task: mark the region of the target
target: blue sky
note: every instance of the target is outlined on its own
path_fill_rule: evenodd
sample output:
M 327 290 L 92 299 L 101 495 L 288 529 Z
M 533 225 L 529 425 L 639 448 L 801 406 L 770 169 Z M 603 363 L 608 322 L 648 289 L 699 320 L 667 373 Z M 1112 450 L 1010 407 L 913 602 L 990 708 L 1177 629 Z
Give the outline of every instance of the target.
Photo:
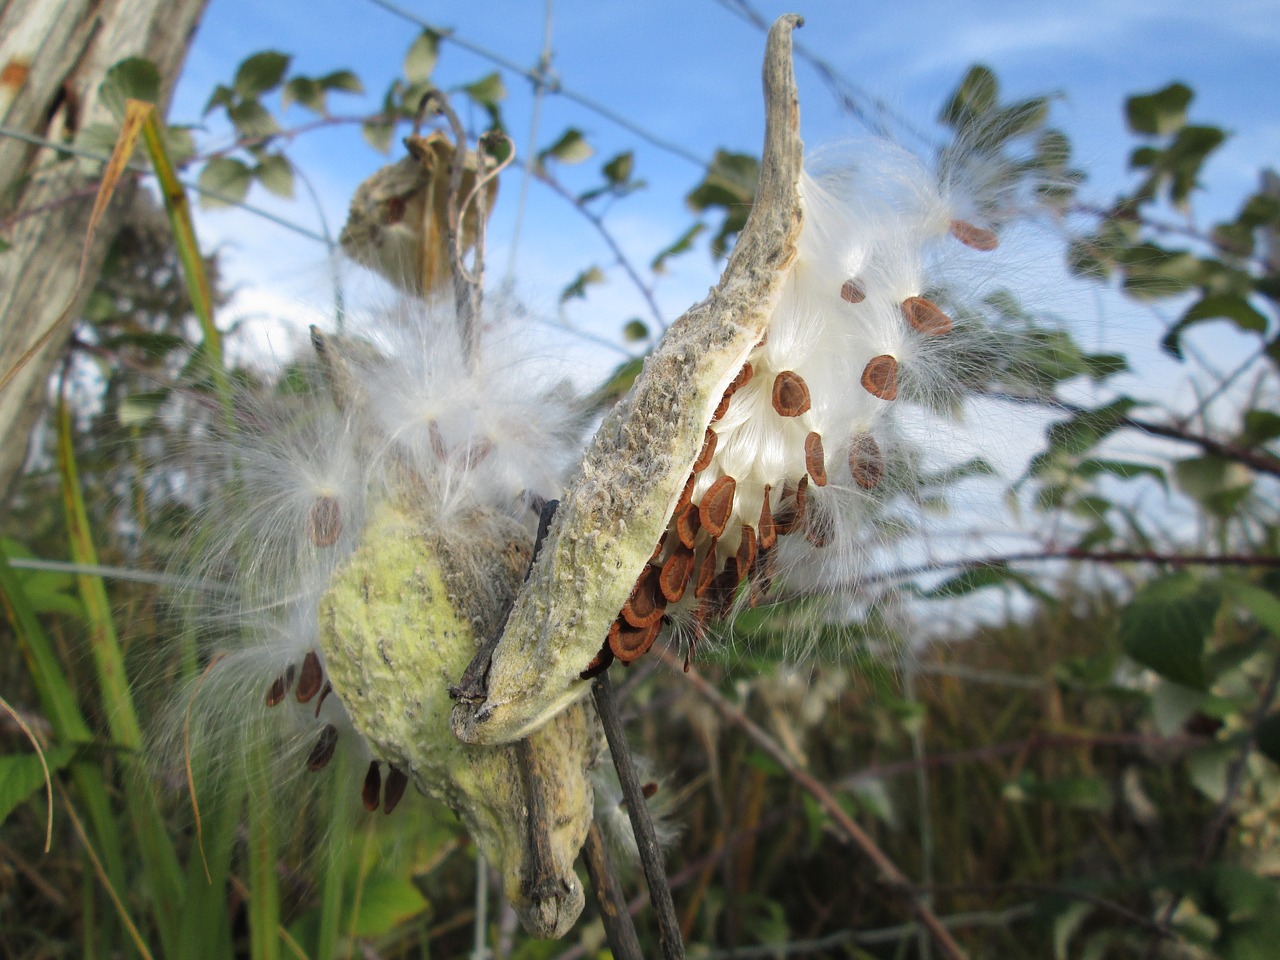
M 766 20 L 793 9 L 807 17 L 796 37 L 859 88 L 889 107 L 897 135 L 913 149 L 927 149 L 940 133 L 933 120 L 942 101 L 969 65 L 980 61 L 994 68 L 1008 97 L 1057 92 L 1053 120 L 1070 134 L 1095 196 L 1105 199 L 1123 184 L 1127 149 L 1121 114 L 1123 96 L 1182 79 L 1198 92 L 1191 114 L 1231 129 L 1234 137 L 1208 172 L 1223 205 L 1251 187 L 1258 168 L 1280 154 L 1280 22 L 1274 3 L 1245 0 L 1215 4 L 1177 0 L 1085 0 L 1073 3 L 979 2 L 913 2 L 872 5 L 825 1 L 796 4 L 761 3 L 756 7 Z M 704 158 L 720 147 L 757 153 L 762 129 L 758 76 L 763 35 L 717 0 L 648 3 L 557 0 L 552 8 L 552 68 L 561 82 Z M 174 119 L 195 119 L 214 83 L 229 80 L 242 57 L 264 48 L 293 53 L 295 70 L 313 74 L 349 67 L 363 78 L 370 96 L 334 98 L 334 112 L 357 114 L 373 110 L 419 28 L 368 0 L 212 0 L 195 42 L 175 101 Z M 642 265 L 692 221 L 681 200 L 700 175 L 694 164 L 644 143 L 607 120 L 554 94 L 545 100 L 538 140 L 543 147 L 569 125 L 583 129 L 598 154 L 561 175 L 573 187 L 595 182 L 600 163 L 620 150 L 636 149 L 638 173 L 651 187 L 614 208 L 609 219 L 626 251 Z M 536 185 L 531 190 L 517 262 L 519 290 L 535 309 L 555 313 L 557 292 L 585 266 L 610 260 L 591 228 L 564 203 Z M 239 214 L 221 212 L 203 218 L 204 234 L 223 246 L 232 278 L 277 288 L 287 297 L 319 281 L 323 251 Z M 543 46 L 545 5 L 534 0 L 448 4 L 403 0 L 404 9 L 523 65 L 534 66 Z M 385 160 L 365 145 L 351 126 L 300 136 L 288 151 L 313 182 L 332 226 L 340 225 L 351 189 Z M 842 111 L 811 67 L 798 64 L 804 135 L 809 146 L 867 133 L 865 127 Z M 715 278 L 715 268 L 702 250 L 687 257 L 657 291 L 665 313 L 673 318 Z M 604 316 L 600 329 L 612 333 L 629 315 L 643 313 L 633 292 L 611 273 L 612 283 L 574 313 L 583 324 Z M 495 65 L 453 44 L 445 44 L 435 78 L 445 87 L 477 79 Z M 519 76 L 507 76 L 506 120 L 520 150 L 527 154 L 531 85 Z M 504 184 L 494 223 L 492 265 L 505 266 L 519 189 L 513 177 Z M 318 221 L 309 202 L 281 205 L 257 190 L 252 199 L 310 226 Z M 299 124 L 312 118 L 295 106 L 286 121 Z

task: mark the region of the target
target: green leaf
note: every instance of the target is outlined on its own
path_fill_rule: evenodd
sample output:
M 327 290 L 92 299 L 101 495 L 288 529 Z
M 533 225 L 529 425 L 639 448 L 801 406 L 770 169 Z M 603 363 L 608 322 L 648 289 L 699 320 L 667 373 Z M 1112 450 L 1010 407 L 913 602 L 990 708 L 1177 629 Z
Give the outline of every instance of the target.
M 363 83 L 356 74 L 349 70 L 344 69 L 331 72 L 321 77 L 317 81 L 323 90 L 333 90 L 355 94 L 363 94 L 365 89 Z
M 649 338 L 650 334 L 648 327 L 642 320 L 636 318 L 631 320 L 624 326 L 623 333 L 623 338 L 629 342 L 637 342 L 645 340 Z
M 1185 123 L 1187 108 L 1194 96 L 1193 90 L 1181 83 L 1174 83 L 1153 93 L 1128 97 L 1125 108 L 1129 127 L 1133 133 L 1161 136 L 1173 133 L 1181 129 Z
M 1184 573 L 1176 573 L 1149 583 L 1140 590 L 1121 614 L 1119 626 L 1119 639 L 1124 650 L 1134 660 L 1165 678 L 1196 690 L 1205 690 L 1208 682 L 1204 662 L 1205 641 L 1212 630 L 1221 602 L 1221 594 Z
M 206 163 L 199 176 L 198 185 L 202 191 L 210 191 L 218 196 L 202 193 L 200 202 L 203 208 L 212 209 L 242 201 L 246 195 L 253 178 L 251 169 L 240 160 L 227 157 L 215 157 Z
M 257 100 L 245 100 L 227 109 L 228 116 L 240 136 L 246 138 L 262 138 L 269 137 L 279 132 L 279 127 L 274 117 Z
M 397 877 L 378 868 L 366 879 L 360 901 L 358 914 L 353 922 L 344 923 L 343 929 L 358 937 L 377 937 L 387 933 L 397 926 L 420 914 L 427 909 L 429 903 L 411 880 Z
M 604 273 L 597 267 L 593 265 L 579 274 L 560 294 L 559 302 L 563 304 L 572 299 L 585 299 L 587 286 L 603 283 L 605 279 Z
M 731 242 L 744 227 L 755 197 L 759 174 L 759 160 L 754 156 L 717 150 L 712 162 L 703 179 L 686 197 L 686 201 L 694 211 L 703 212 L 715 208 L 724 210 L 724 220 L 712 243 L 712 256 L 718 258 L 724 256 Z
M 1204 295 L 1198 302 L 1188 309 L 1166 336 L 1161 344 L 1164 350 L 1182 359 L 1180 338 L 1183 331 L 1190 326 L 1207 320 L 1222 319 L 1229 320 L 1242 330 L 1263 333 L 1267 330 L 1268 320 L 1262 313 L 1252 306 L 1244 296 L 1222 295 Z
M 1125 480 L 1146 476 L 1155 479 L 1167 490 L 1168 486 L 1168 479 L 1164 468 L 1148 464 L 1104 459 L 1088 459 L 1081 462 L 1076 469 L 1081 476 L 1090 477 L 1106 474 Z
M 264 51 L 252 55 L 240 63 L 233 84 L 235 93 L 242 98 L 254 98 L 279 86 L 291 61 L 291 56 L 275 51 Z
M 1044 591 L 1035 583 L 1034 579 L 999 562 L 973 566 L 944 581 L 937 586 L 919 593 L 921 597 L 928 599 L 939 599 L 963 596 L 985 588 L 1017 586 L 1035 595 L 1045 597 Z
M 129 427 L 140 425 L 154 418 L 170 395 L 168 390 L 160 390 L 151 392 L 136 393 L 122 399 L 117 410 L 117 419 L 122 426 Z
M 0 825 L 25 800 L 45 785 L 44 768 L 35 752 L 0 756 Z M 76 748 L 71 745 L 63 745 L 45 751 L 44 756 L 50 775 L 54 775 L 68 765 L 75 756 Z
M 470 84 L 465 85 L 461 88 L 467 95 L 479 105 L 489 108 L 496 108 L 499 103 L 506 98 L 506 90 L 500 74 L 495 71 Z
M 626 151 L 615 156 L 602 166 L 602 171 L 609 182 L 616 186 L 628 183 L 631 179 L 634 167 L 634 151 Z
M 273 154 L 264 157 L 253 173 L 266 189 L 278 196 L 292 199 L 294 188 L 294 174 L 291 164 L 283 154 Z
M 368 144 L 376 150 L 384 154 L 388 152 L 394 134 L 395 126 L 393 122 L 384 120 L 371 120 L 363 123 L 361 129 L 363 137 Z
M 327 111 L 325 91 L 318 81 L 309 77 L 297 76 L 292 78 L 286 83 L 282 92 L 282 110 L 287 110 L 292 103 L 297 102 L 307 109 L 323 116 Z
M 427 28 L 413 42 L 406 53 L 403 64 L 403 74 L 410 83 L 419 83 L 427 81 L 430 77 L 438 60 L 440 35 Z
M 691 250 L 694 242 L 707 228 L 705 224 L 700 221 L 695 223 L 683 233 L 671 244 L 658 253 L 650 265 L 654 273 L 665 273 L 667 260 Z
M 206 115 L 216 108 L 221 107 L 225 108 L 231 106 L 235 101 L 235 95 L 232 89 L 222 84 L 218 84 L 211 95 L 204 108 L 201 114 Z
M 971 67 L 951 96 L 939 115 L 939 121 L 959 131 L 991 110 L 998 101 L 998 81 L 992 70 L 984 65 L 976 65 Z
M 589 408 L 595 410 L 609 407 L 626 394 L 643 368 L 643 358 L 636 357 L 622 362 L 613 372 L 603 385 L 593 393 L 590 399 Z
M 1266 630 L 1275 638 L 1280 639 L 1280 599 L 1271 591 L 1241 581 L 1231 580 L 1224 584 L 1228 596 L 1237 602 L 1249 612 L 1256 622 Z
M 586 140 L 577 128 L 569 128 L 550 146 L 537 154 L 537 164 L 539 169 L 543 168 L 547 159 L 552 158 L 567 164 L 573 164 L 585 161 L 593 155 L 594 150 Z
M 1273 713 L 1264 719 L 1255 730 L 1255 742 L 1258 749 L 1261 753 L 1274 763 L 1280 765 L 1280 713 Z
M 155 104 L 159 100 L 161 80 L 158 68 L 149 60 L 137 56 L 119 61 L 108 69 L 98 90 L 102 103 L 119 122 L 125 117 L 125 101 L 130 98 Z
M 1245 412 L 1243 430 L 1239 439 L 1242 444 L 1252 446 L 1266 443 L 1280 436 L 1280 415 L 1271 411 L 1260 409 L 1253 409 Z
M 1029 472 L 1033 476 L 1040 475 L 1063 458 L 1070 458 L 1086 453 L 1116 430 L 1136 404 L 1130 397 L 1122 397 L 1105 406 L 1094 410 L 1081 411 L 1068 419 L 1052 425 L 1048 433 L 1048 449 L 1033 459 Z

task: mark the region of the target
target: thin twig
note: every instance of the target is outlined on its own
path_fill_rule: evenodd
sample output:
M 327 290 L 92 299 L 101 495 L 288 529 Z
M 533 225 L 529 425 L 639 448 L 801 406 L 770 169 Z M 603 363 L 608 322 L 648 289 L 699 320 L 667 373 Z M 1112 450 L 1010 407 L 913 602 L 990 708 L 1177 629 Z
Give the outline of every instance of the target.
M 632 919 L 598 822 L 593 819 L 581 853 L 598 903 L 600 919 L 605 929 L 606 939 L 615 960 L 644 960 Z
M 793 780 L 814 797 L 846 836 L 876 866 L 882 884 L 907 899 L 912 911 L 946 955 L 953 960 L 964 960 L 966 955 L 934 913 L 915 893 L 911 881 L 874 841 L 846 812 L 825 785 L 801 766 L 762 728 L 756 724 L 695 671 L 683 673 L 683 662 L 665 649 L 654 649 L 655 653 L 676 673 L 684 677 L 723 718 L 739 728 L 786 770 Z
M 659 924 L 659 938 L 664 960 L 683 960 L 684 950 L 670 889 L 662 862 L 662 856 L 644 795 L 619 715 L 610 680 L 606 671 L 594 680 L 592 692 L 622 789 L 648 886 Z

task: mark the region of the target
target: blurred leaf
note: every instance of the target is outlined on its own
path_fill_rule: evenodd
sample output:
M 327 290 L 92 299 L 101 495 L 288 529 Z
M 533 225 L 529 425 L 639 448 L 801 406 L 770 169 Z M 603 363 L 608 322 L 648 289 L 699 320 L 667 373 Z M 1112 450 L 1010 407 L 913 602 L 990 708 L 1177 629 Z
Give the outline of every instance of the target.
M 1167 492 L 1168 489 L 1168 479 L 1164 469 L 1155 465 L 1104 459 L 1089 459 L 1080 462 L 1076 469 L 1081 476 L 1090 477 L 1106 474 L 1125 480 L 1146 476 L 1156 479 Z
M 1270 591 L 1238 580 L 1229 580 L 1224 582 L 1224 587 L 1228 596 L 1247 610 L 1256 622 L 1275 638 L 1280 640 L 1280 598 Z
M 1194 96 L 1193 90 L 1181 83 L 1174 83 L 1151 94 L 1131 96 L 1126 101 L 1125 109 L 1129 127 L 1133 133 L 1162 136 L 1173 133 L 1182 128 L 1186 118 L 1186 109 Z
M 279 86 L 291 61 L 291 56 L 275 51 L 263 51 L 246 58 L 238 67 L 233 84 L 235 93 L 242 98 L 254 98 Z
M 1025 771 L 1017 780 L 1005 787 L 1004 797 L 1017 803 L 1032 800 L 1046 801 L 1067 809 L 1081 810 L 1100 813 L 1107 813 L 1114 805 L 1114 798 L 1109 784 L 1100 777 L 1065 777 L 1048 780 L 1042 780 L 1029 771 Z
M 703 212 L 717 208 L 724 211 L 724 220 L 712 243 L 712 255 L 716 258 L 722 257 L 735 237 L 744 227 L 755 197 L 759 174 L 759 160 L 754 156 L 717 150 L 703 180 L 686 196 L 686 201 L 694 211 Z
M 302 76 L 297 76 L 292 78 L 286 83 L 282 92 L 282 110 L 287 110 L 292 103 L 297 102 L 307 109 L 323 116 L 327 111 L 325 91 L 319 82 L 313 78 Z
M 1229 320 L 1242 330 L 1265 333 L 1268 326 L 1268 319 L 1250 304 L 1244 296 L 1228 295 L 1205 295 L 1195 304 L 1189 308 L 1164 338 L 1161 347 L 1181 360 L 1182 356 L 1180 341 L 1181 334 L 1186 328 L 1203 321 L 1217 319 Z
M 39 758 L 34 752 L 0 756 L 0 825 L 23 802 L 34 793 L 45 786 L 45 774 Z M 44 756 L 50 775 L 55 775 L 69 764 L 74 757 L 76 748 L 70 744 L 44 750 Z
M 1280 766 L 1280 713 L 1273 713 L 1262 721 L 1255 730 L 1256 746 L 1261 753 L 1274 763 Z
M 637 342 L 645 340 L 649 338 L 650 334 L 648 327 L 642 320 L 636 318 L 631 320 L 624 326 L 623 333 L 623 338 L 629 342 Z
M 1048 600 L 1049 596 L 1037 583 L 1035 578 L 997 562 L 971 567 L 928 590 L 920 591 L 919 596 L 928 599 L 938 599 L 964 596 L 979 590 L 991 587 L 1005 587 L 1016 586 L 1035 596 Z
M 587 286 L 603 283 L 605 279 L 604 273 L 597 266 L 591 266 L 579 274 L 560 294 L 559 302 L 563 304 L 572 299 L 585 299 Z
M 429 903 L 410 879 L 397 877 L 383 869 L 375 869 L 365 881 L 359 904 L 359 913 L 354 919 L 343 924 L 342 928 L 359 937 L 377 937 L 388 933 L 396 926 L 417 916 L 427 909 Z
M 994 108 L 998 100 L 998 82 L 992 70 L 982 64 L 971 67 L 939 114 L 939 121 L 959 131 Z
M 591 157 L 595 153 L 593 149 L 583 136 L 580 130 L 571 127 L 565 130 L 559 138 L 549 147 L 538 153 L 537 158 L 538 169 L 542 169 L 545 165 L 545 161 L 549 158 L 553 158 L 563 163 L 570 164 L 580 163 Z
M 651 269 L 658 274 L 664 273 L 666 269 L 666 261 L 691 249 L 694 241 L 706 230 L 706 225 L 701 222 L 696 222 L 670 245 L 658 253 L 651 263 Z
M 318 79 L 319 85 L 326 90 L 335 90 L 355 94 L 364 94 L 364 85 L 357 75 L 350 70 L 342 69 L 324 75 Z
M 161 79 L 158 69 L 151 61 L 137 56 L 119 61 L 108 69 L 99 88 L 99 94 L 103 104 L 119 122 L 125 118 L 125 100 L 132 99 L 155 103 L 159 100 Z
M 376 150 L 385 154 L 389 150 L 395 127 L 391 121 L 383 120 L 370 120 L 363 123 L 361 128 L 363 137 L 368 144 Z
M 201 114 L 206 115 L 218 107 L 228 107 L 235 102 L 235 95 L 232 89 L 222 84 L 218 84 L 211 95 L 204 108 Z
M 122 426 L 129 427 L 140 425 L 153 419 L 170 395 L 166 389 L 152 392 L 136 393 L 121 399 L 117 411 L 117 419 Z
M 634 167 L 634 151 L 626 151 L 615 156 L 602 166 L 602 171 L 609 182 L 616 186 L 630 182 Z
M 267 138 L 279 132 L 279 126 L 274 117 L 257 100 L 245 100 L 228 108 L 227 113 L 240 137 L 249 139 L 256 138 Z
M 1154 581 L 1142 587 L 1120 615 L 1119 636 L 1122 647 L 1131 658 L 1165 678 L 1196 690 L 1205 690 L 1208 682 L 1204 662 L 1205 642 L 1212 630 L 1221 602 L 1220 593 L 1184 573 L 1175 573 Z
M 234 158 L 224 157 L 215 157 L 206 163 L 198 178 L 198 186 L 204 191 L 210 191 L 222 195 L 218 197 L 202 194 L 200 200 L 201 206 L 207 209 L 213 209 L 244 200 L 253 179 L 252 171 L 246 164 Z
M 589 402 L 589 408 L 595 410 L 610 407 L 626 394 L 643 368 L 643 358 L 636 357 L 622 362 L 602 385 L 592 395 Z
M 285 198 L 292 198 L 294 189 L 294 174 L 292 166 L 286 157 L 282 154 L 272 154 L 263 158 L 254 172 L 260 183 L 272 193 Z
M 440 35 L 427 28 L 412 43 L 405 56 L 403 64 L 403 72 L 406 79 L 413 83 L 421 83 L 429 79 L 438 61 Z
M 1239 438 L 1239 442 L 1245 445 L 1252 446 L 1264 444 L 1280 436 L 1280 415 L 1271 411 L 1260 409 L 1254 409 L 1245 411 L 1244 418 L 1244 428 Z

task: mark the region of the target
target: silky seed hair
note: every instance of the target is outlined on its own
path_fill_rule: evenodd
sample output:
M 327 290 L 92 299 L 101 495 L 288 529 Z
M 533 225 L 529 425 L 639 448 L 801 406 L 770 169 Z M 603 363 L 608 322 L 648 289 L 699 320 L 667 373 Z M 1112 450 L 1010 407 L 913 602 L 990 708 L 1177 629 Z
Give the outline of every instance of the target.
M 549 377 L 543 358 L 529 358 L 494 316 L 478 363 L 464 361 L 449 308 L 405 304 L 352 324 L 357 332 L 340 338 L 313 334 L 317 353 L 292 370 L 289 390 L 239 396 L 233 430 L 210 417 L 201 443 L 183 459 L 197 516 L 185 536 L 194 554 L 184 562 L 192 582 L 218 583 L 218 590 L 179 601 L 207 657 L 208 667 L 179 694 L 153 736 L 154 755 L 169 780 L 191 760 L 201 796 L 210 796 L 226 776 L 242 776 L 247 747 L 267 749 L 275 759 L 274 784 L 314 783 L 331 772 L 340 753 L 354 778 L 350 796 L 369 810 L 393 811 L 402 801 L 409 781 L 403 770 L 372 754 L 329 683 L 319 639 L 318 608 L 333 574 L 359 544 L 368 516 L 383 499 L 410 498 L 425 527 L 421 534 L 464 543 L 482 522 L 491 526 L 484 542 L 528 542 L 537 526 L 536 504 L 558 495 L 561 474 L 581 442 L 582 419 L 577 402 L 563 382 Z M 484 563 L 465 569 L 469 552 L 461 549 L 455 574 L 485 589 Z M 287 788 L 260 802 L 290 803 Z

